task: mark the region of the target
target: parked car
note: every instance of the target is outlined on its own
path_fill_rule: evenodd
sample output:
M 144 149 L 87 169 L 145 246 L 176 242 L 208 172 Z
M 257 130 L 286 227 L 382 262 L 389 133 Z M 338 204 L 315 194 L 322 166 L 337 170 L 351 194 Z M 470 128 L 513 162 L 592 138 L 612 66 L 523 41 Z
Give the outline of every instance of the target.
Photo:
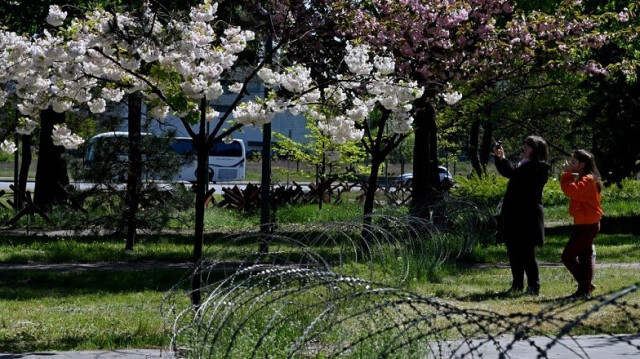
M 454 185 L 454 181 L 453 177 L 446 167 L 442 166 L 438 166 L 438 171 L 440 179 L 441 184 L 444 189 L 448 189 Z M 406 173 L 398 176 L 395 181 L 397 186 L 410 187 L 412 184 L 413 177 L 413 173 Z

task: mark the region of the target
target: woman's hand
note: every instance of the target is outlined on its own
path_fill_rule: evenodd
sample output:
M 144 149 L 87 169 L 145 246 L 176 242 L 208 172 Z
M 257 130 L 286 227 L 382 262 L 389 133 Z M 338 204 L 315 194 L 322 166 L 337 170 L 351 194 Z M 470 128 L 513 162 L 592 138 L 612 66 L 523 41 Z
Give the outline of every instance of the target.
M 504 151 L 502 147 L 500 146 L 501 147 L 496 146 L 493 152 L 494 156 L 498 157 L 502 159 L 506 158 L 505 157 Z

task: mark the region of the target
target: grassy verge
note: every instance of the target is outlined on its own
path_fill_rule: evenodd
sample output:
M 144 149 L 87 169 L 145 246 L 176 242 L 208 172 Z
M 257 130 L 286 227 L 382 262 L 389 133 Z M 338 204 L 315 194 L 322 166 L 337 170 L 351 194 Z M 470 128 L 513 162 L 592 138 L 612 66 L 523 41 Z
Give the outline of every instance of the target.
M 640 239 L 637 235 L 620 233 L 600 233 L 596 238 L 595 243 L 598 262 L 620 262 L 624 263 L 637 262 L 640 257 Z M 560 263 L 561 254 L 570 236 L 570 227 L 547 228 L 545 245 L 537 249 L 537 255 L 539 261 Z M 470 254 L 466 255 L 464 259 L 471 262 L 482 263 L 507 262 L 508 258 L 506 253 L 506 249 L 504 245 L 492 245 L 488 246 L 477 243 Z
M 62 272 L 24 271 L 19 272 L 6 270 L 0 273 L 0 352 L 20 352 L 50 350 L 76 350 L 142 348 L 155 348 L 167 345 L 168 336 L 161 309 L 165 293 L 184 273 L 180 271 L 165 271 L 151 270 L 131 272 L 112 271 Z M 514 313 L 534 313 L 563 301 L 574 289 L 574 283 L 564 268 L 543 268 L 541 272 L 542 284 L 541 295 L 537 297 L 508 295 L 502 291 L 509 286 L 510 274 L 507 268 L 469 269 L 454 268 L 437 283 L 416 282 L 411 285 L 414 292 L 426 297 L 435 297 L 459 307 L 487 310 L 507 316 Z M 601 268 L 596 271 L 597 294 L 607 293 L 630 285 L 640 277 L 640 268 Z M 619 316 L 605 310 L 594 315 L 589 321 L 596 327 L 612 333 L 632 332 L 638 328 L 627 328 Z M 591 303 L 587 302 L 570 308 L 564 315 L 569 318 L 583 312 Z M 539 333 L 552 333 L 555 328 L 540 326 Z M 640 315 L 635 307 L 629 315 Z M 586 329 L 579 334 L 596 334 Z M 632 299 L 637 304 L 638 299 L 636 294 Z
M 163 319 L 160 314 L 160 307 L 165 294 L 185 272 L 176 270 L 153 270 L 129 272 L 117 271 L 61 272 L 2 270 L 0 274 L 0 346 L 0 352 L 20 352 L 46 350 L 73 350 L 139 348 L 152 348 L 166 345 L 167 341 Z
M 120 270 L 52 271 L 17 270 L 0 268 L 0 352 L 22 352 L 44 350 L 151 348 L 166 345 L 168 337 L 161 312 L 164 295 L 185 274 L 184 270 L 154 270 L 124 271 Z M 405 286 L 425 297 L 435 297 L 460 307 L 482 309 L 506 315 L 517 313 L 534 313 L 560 302 L 576 288 L 573 280 L 563 266 L 541 268 L 542 289 L 540 297 L 514 296 L 503 293 L 510 283 L 509 268 L 469 267 L 450 265 L 435 268 L 428 276 L 409 273 Z M 108 237 L 35 237 L 0 235 L 0 264 L 44 262 L 63 263 L 77 262 L 154 261 L 186 262 L 192 258 L 192 236 L 188 233 L 184 235 L 163 235 L 139 236 L 134 251 L 124 251 L 124 238 Z M 605 210 L 612 219 L 596 240 L 598 263 L 615 262 L 634 263 L 640 258 L 640 246 L 634 216 L 640 215 L 640 206 L 637 201 L 618 196 L 604 203 Z M 252 234 L 258 229 L 258 214 L 212 209 L 207 211 L 206 228 L 215 231 L 205 237 L 206 254 L 235 261 L 254 259 L 257 247 L 255 237 L 247 237 L 244 241 L 234 242 L 225 239 L 225 233 L 243 231 Z M 276 213 L 277 223 L 291 229 L 289 236 L 297 239 L 314 238 L 312 233 L 295 232 L 297 225 L 311 223 L 322 229 L 330 222 L 359 220 L 362 208 L 352 200 L 341 205 L 323 205 L 322 211 L 315 205 L 280 208 Z M 559 200 L 547 206 L 547 222 L 556 222 L 555 227 L 547 229 L 547 244 L 538 251 L 540 261 L 558 263 L 569 233 L 566 204 Z M 344 270 L 346 274 L 362 273 L 379 282 L 398 274 L 381 265 L 368 266 L 361 261 L 355 264 L 349 256 L 336 255 L 339 243 L 331 243 L 326 246 L 312 248 L 330 262 L 344 261 L 338 270 Z M 640 268 L 613 266 L 597 267 L 595 282 L 598 287 L 596 294 L 611 292 L 637 282 L 640 277 Z M 507 262 L 505 246 L 477 244 L 462 261 L 486 263 Z M 615 333 L 638 332 L 618 315 L 602 310 L 591 319 L 601 331 Z M 294 258 L 296 247 L 290 243 L 273 243 L 273 260 L 280 252 Z M 573 306 L 566 312 L 567 318 L 583 312 L 590 303 Z M 634 295 L 629 315 L 638 317 L 638 296 Z M 403 268 L 405 258 L 401 254 L 394 256 L 396 268 Z M 191 223 L 173 223 L 174 228 L 190 229 Z M 412 267 L 423 263 L 413 258 L 409 258 Z M 540 332 L 551 333 L 553 329 L 542 326 Z M 586 330 L 580 333 L 597 333 Z
M 70 237 L 66 236 L 50 237 L 5 236 L 0 236 L 0 263 L 16 263 L 51 262 L 55 263 L 74 262 L 137 261 L 142 260 L 167 261 L 174 262 L 189 261 L 192 255 L 191 238 L 177 235 L 139 236 L 138 241 L 133 251 L 124 251 L 124 239 L 109 237 Z

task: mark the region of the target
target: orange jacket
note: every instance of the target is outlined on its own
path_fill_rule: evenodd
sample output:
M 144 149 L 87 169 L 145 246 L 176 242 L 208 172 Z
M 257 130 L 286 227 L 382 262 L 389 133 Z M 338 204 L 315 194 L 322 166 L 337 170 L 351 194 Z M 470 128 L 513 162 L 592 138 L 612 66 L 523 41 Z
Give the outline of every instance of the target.
M 596 181 L 593 175 L 586 175 L 581 177 L 576 180 L 571 172 L 567 171 L 561 176 L 561 188 L 565 195 L 570 198 L 569 211 L 570 215 L 574 217 L 574 224 L 591 224 L 598 223 L 603 213 L 601 205 L 600 206 L 601 196 L 598 190 Z

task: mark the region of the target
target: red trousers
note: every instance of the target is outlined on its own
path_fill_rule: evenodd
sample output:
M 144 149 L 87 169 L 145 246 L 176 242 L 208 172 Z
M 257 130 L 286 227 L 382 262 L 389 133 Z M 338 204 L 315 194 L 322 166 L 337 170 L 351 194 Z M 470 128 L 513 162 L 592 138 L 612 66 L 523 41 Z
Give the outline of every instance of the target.
M 594 224 L 580 225 L 574 225 L 571 236 L 562 254 L 562 261 L 578 283 L 578 290 L 587 292 L 591 289 L 595 264 L 595 253 L 594 240 L 600 229 L 600 222 Z

